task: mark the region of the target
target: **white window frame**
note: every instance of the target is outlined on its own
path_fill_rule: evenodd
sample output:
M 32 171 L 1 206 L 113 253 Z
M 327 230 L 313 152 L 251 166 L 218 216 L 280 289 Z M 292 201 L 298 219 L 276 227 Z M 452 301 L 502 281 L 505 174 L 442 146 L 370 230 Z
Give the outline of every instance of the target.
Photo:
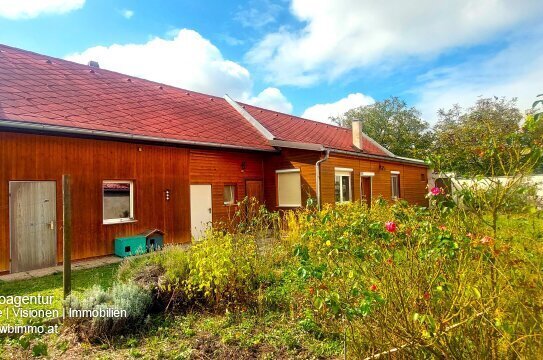
M 338 203 L 351 202 L 353 198 L 352 187 L 352 177 L 353 169 L 349 168 L 335 168 L 334 185 L 334 198 L 337 204 Z M 348 182 L 349 190 L 348 188 L 349 199 L 347 200 L 343 199 L 343 184 L 341 180 L 339 182 L 340 187 L 339 191 L 340 199 L 338 202 L 335 198 L 335 191 L 336 179 L 339 175 L 339 177 L 343 177 L 345 176 L 349 178 Z
M 102 183 L 102 194 L 103 212 L 102 214 L 103 224 L 114 224 L 135 222 L 134 205 L 134 182 L 130 180 L 103 180 Z M 105 196 L 104 185 L 109 183 L 113 183 L 128 184 L 130 187 L 130 217 L 124 218 L 104 219 L 105 213 L 105 204 L 104 200 Z
M 391 171 L 390 173 L 391 175 L 391 198 L 395 200 L 401 198 L 400 178 L 400 171 Z M 398 179 L 397 180 L 397 187 L 398 193 L 396 197 L 394 194 L 394 183 L 392 180 L 394 178 Z
M 301 207 L 302 205 L 301 183 L 301 173 L 299 168 L 294 168 L 296 169 L 288 169 L 276 170 L 277 184 L 277 206 L 280 207 L 290 208 L 295 207 Z M 286 173 L 298 173 L 300 177 L 300 181 L 299 196 L 300 200 L 299 203 L 292 203 L 284 204 L 280 203 L 280 199 L 279 176 L 280 174 L 284 174 Z
M 223 203 L 225 206 L 229 206 L 236 205 L 236 201 L 237 185 L 233 184 L 224 184 L 223 189 Z M 228 202 L 224 201 L 224 192 L 226 188 L 227 187 L 233 187 L 234 189 L 232 195 L 232 200 Z

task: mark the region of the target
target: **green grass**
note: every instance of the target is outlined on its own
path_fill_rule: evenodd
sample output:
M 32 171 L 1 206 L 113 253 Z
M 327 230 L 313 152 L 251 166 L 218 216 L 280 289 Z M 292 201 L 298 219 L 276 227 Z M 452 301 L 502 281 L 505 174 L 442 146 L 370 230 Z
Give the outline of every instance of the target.
M 0 296 L 35 296 L 39 295 L 44 296 L 53 296 L 53 303 L 50 305 L 23 305 L 23 308 L 32 309 L 55 309 L 60 311 L 62 309 L 63 291 L 63 281 L 62 272 L 47 276 L 28 280 L 8 282 L 0 281 Z M 111 286 L 114 280 L 119 264 L 113 264 L 101 267 L 76 271 L 72 272 L 72 291 L 80 293 L 96 284 L 106 288 Z M 0 319 L 0 324 L 20 324 L 25 323 L 25 319 L 10 316 L 7 319 L 6 312 L 11 311 L 12 305 L 0 305 L 0 311 L 5 312 Z

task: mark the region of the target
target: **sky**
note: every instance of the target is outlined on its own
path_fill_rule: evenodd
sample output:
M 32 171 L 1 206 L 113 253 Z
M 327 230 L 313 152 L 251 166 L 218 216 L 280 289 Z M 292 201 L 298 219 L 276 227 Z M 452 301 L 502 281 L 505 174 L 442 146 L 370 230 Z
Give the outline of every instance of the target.
M 516 97 L 521 110 L 526 110 L 543 90 L 543 0 L 382 0 L 251 0 L 247 1 L 141 0 L 0 0 L 0 43 L 85 64 L 92 60 L 99 62 L 100 67 L 192 90 L 220 96 L 227 94 L 237 100 L 276 110 L 326 122 L 352 108 L 369 104 L 396 95 L 421 111 L 422 117 L 431 124 L 437 122 L 437 110 L 459 104 L 465 108 L 473 105 L 479 97 Z

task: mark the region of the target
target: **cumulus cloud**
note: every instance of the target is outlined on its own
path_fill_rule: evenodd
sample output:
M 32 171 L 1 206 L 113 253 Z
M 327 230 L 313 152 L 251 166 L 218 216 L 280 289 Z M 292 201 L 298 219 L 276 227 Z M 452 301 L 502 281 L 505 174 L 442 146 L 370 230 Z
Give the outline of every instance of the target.
M 421 0 L 411 1 L 397 0 L 376 2 L 372 0 L 292 0 L 291 12 L 304 26 L 299 31 L 284 27 L 273 33 L 268 34 L 247 53 L 246 60 L 263 68 L 269 81 L 279 85 L 310 85 L 322 79 L 330 80 L 353 69 L 379 63 L 395 61 L 412 57 L 431 56 L 453 48 L 479 44 L 521 23 L 537 17 L 543 9 L 543 3 L 539 0 L 476 0 Z
M 86 0 L 2 0 L 0 3 L 0 17 L 16 20 L 19 19 L 28 19 L 37 17 L 43 14 L 62 14 L 82 8 Z
M 98 61 L 101 68 L 115 71 L 195 91 L 221 96 L 227 93 L 236 100 L 243 101 L 259 106 L 287 112 L 292 111 L 292 105 L 278 88 L 268 88 L 255 96 L 251 95 L 253 83 L 249 71 L 244 67 L 223 57 L 219 49 L 208 40 L 195 31 L 186 29 L 181 29 L 172 34 L 172 39 L 164 39 L 156 37 L 143 44 L 115 44 L 107 47 L 103 46 L 92 47 L 80 53 L 72 54 L 64 57 L 68 60 L 86 64 L 91 60 Z
M 103 46 L 92 47 L 80 53 L 68 55 L 65 59 L 85 64 L 92 60 L 98 61 L 102 68 L 112 70 L 179 87 L 220 96 L 228 93 L 237 98 L 248 98 L 252 85 L 249 71 L 242 66 L 232 61 L 224 59 L 219 49 L 198 33 L 192 30 L 183 29 L 178 31 L 176 36 L 171 39 L 164 39 L 156 37 L 143 44 L 115 44 L 107 47 Z
M 248 103 L 257 106 L 278 111 L 278 112 L 291 113 L 293 108 L 292 104 L 288 100 L 281 92 L 278 88 L 268 87 L 261 92 L 256 96 L 250 98 L 245 101 Z
M 353 93 L 333 103 L 317 104 L 306 109 L 302 115 L 302 117 L 323 122 L 329 122 L 329 118 L 342 115 L 349 110 L 358 107 L 372 104 L 376 101 L 372 97 L 359 93 Z
M 542 92 L 543 76 L 543 25 L 531 35 L 518 34 L 524 41 L 512 40 L 509 45 L 492 57 L 473 57 L 464 62 L 454 66 L 436 68 L 419 77 L 416 85 L 410 90 L 418 99 L 417 107 L 421 110 L 424 118 L 431 123 L 435 123 L 437 111 L 441 108 L 447 109 L 457 103 L 464 107 L 472 106 L 479 97 L 505 96 L 510 98 L 514 97 L 518 98 L 518 106 L 523 111 L 530 108 L 537 95 Z

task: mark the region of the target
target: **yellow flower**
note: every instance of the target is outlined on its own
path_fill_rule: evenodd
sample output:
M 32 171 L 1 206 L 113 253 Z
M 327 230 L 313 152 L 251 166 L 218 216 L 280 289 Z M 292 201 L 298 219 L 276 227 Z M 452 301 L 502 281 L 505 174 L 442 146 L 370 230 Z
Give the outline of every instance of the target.
M 327 246 L 331 246 L 331 244 L 330 240 L 327 240 L 326 243 Z

